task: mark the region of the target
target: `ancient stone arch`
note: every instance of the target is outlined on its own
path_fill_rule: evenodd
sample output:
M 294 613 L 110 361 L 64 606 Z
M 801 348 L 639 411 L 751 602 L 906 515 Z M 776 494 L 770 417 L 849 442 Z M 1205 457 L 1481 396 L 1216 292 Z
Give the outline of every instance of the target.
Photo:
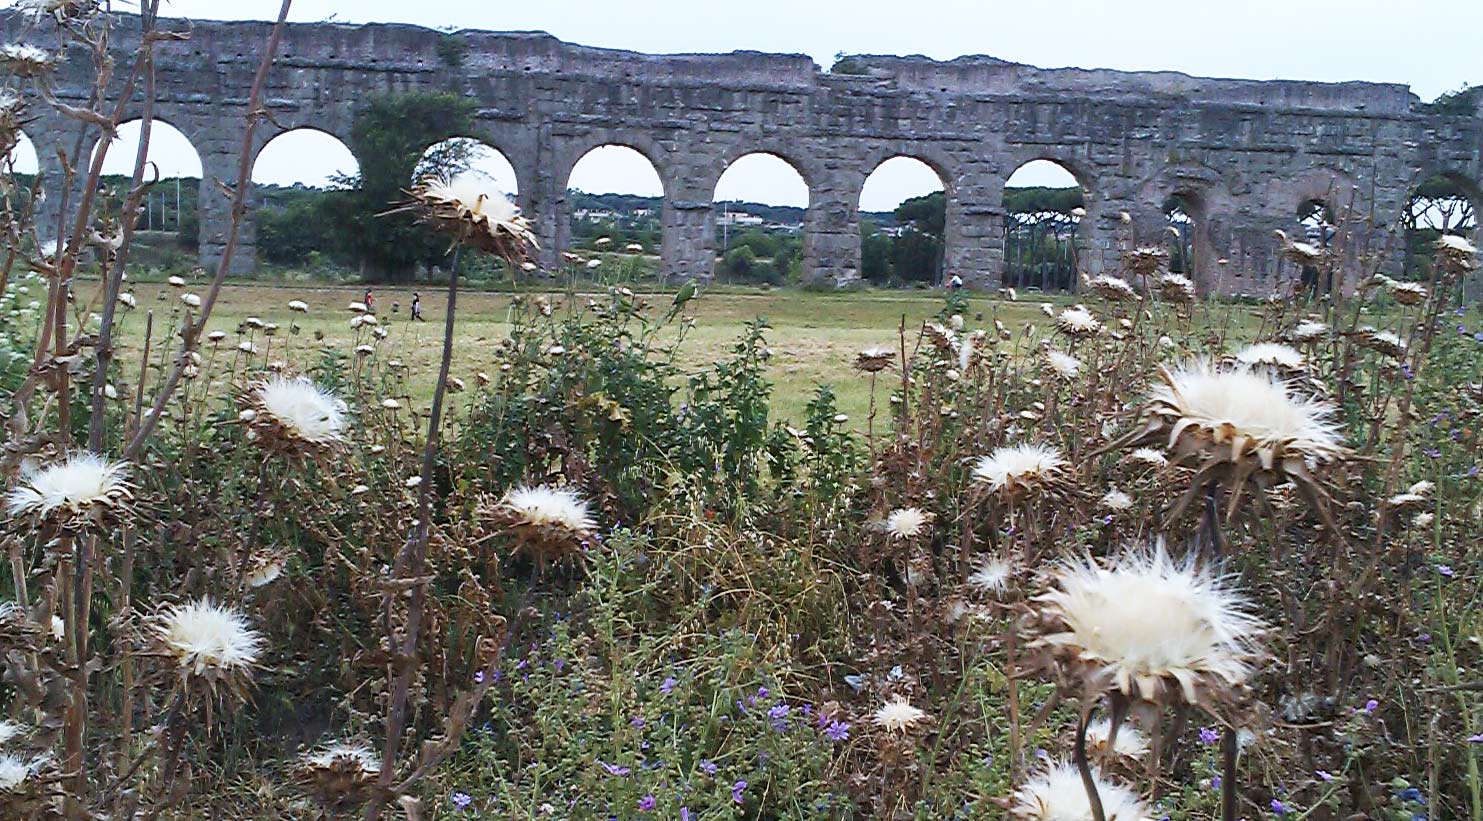
M 882 159 L 899 154 L 921 158 L 940 170 L 948 191 L 948 265 L 976 287 L 995 287 L 1002 271 L 1003 180 L 1022 162 L 1043 157 L 1068 165 L 1087 188 L 1087 213 L 1078 232 L 1082 263 L 1091 275 L 1116 266 L 1122 211 L 1133 215 L 1135 230 L 1159 227 L 1162 200 L 1181 189 L 1198 192 L 1208 213 L 1205 255 L 1243 273 L 1205 283 L 1232 291 L 1285 284 L 1271 228 L 1290 223 L 1294 200 L 1317 174 L 1347 181 L 1381 226 L 1393 224 L 1423 170 L 1447 169 L 1476 191 L 1483 176 L 1483 117 L 1430 114 L 1403 85 L 1207 79 L 1175 73 L 1037 68 L 981 56 L 942 62 L 917 57 L 853 56 L 851 73 L 826 73 L 805 56 L 740 52 L 712 55 L 651 55 L 574 45 L 539 33 L 438 32 L 408 25 L 290 24 L 265 97 L 282 128 L 308 126 L 346 136 L 360 100 L 397 90 L 453 91 L 478 101 L 476 137 L 504 152 L 520 176 L 520 204 L 534 220 L 547 258 L 562 251 L 566 175 L 585 149 L 608 142 L 633 146 L 650 157 L 665 184 L 663 270 L 672 277 L 708 277 L 712 271 L 711 192 L 728 159 L 754 151 L 774 151 L 794 162 L 811 187 L 804 270 L 815 281 L 850 284 L 859 274 L 858 201 L 864 178 Z M 219 256 L 228 216 L 219 181 L 235 180 L 247 92 L 270 28 L 265 22 L 166 22 L 191 34 L 189 41 L 161 43 L 157 64 L 159 112 L 194 141 L 203 163 L 201 255 L 207 265 Z M 69 145 L 76 126 L 48 116 L 29 129 L 44 173 L 57 171 L 56 147 Z M 54 83 L 58 97 L 75 105 L 87 99 L 87 72 L 65 66 Z M 138 48 L 137 20 L 123 16 L 113 41 L 123 65 Z M 36 38 L 13 12 L 0 12 L 0 30 L 7 39 Z M 250 219 L 234 269 L 251 270 L 254 252 Z

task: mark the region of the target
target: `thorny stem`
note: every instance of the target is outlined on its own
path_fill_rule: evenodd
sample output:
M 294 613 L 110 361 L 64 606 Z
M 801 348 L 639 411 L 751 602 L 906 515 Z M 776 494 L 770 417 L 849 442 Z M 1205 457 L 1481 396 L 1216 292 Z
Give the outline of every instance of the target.
M 1237 767 L 1239 755 L 1237 732 L 1234 726 L 1226 726 L 1223 731 L 1222 744 L 1222 821 L 1235 821 L 1237 800 Z M 1221 560 L 1224 546 L 1218 518 L 1218 487 L 1213 481 L 1206 487 L 1203 526 L 1208 538 L 1212 564 Z
M 247 102 L 246 122 L 236 183 L 232 191 L 231 217 L 224 247 L 211 286 L 202 302 L 198 319 L 189 320 L 181 330 L 182 342 L 175 362 L 148 415 L 141 419 L 139 427 L 122 454 L 125 460 L 134 460 L 156 428 L 166 405 L 179 384 L 191 353 L 198 344 L 201 333 L 211 314 L 225 281 L 240 238 L 240 229 L 246 210 L 246 201 L 255 154 L 253 150 L 257 124 L 267 116 L 262 101 L 269 73 L 283 35 L 292 0 L 283 0 Z
M 1080 773 L 1083 785 L 1088 798 L 1092 821 L 1106 821 L 1105 811 L 1089 764 L 1086 747 L 1086 735 L 1091 718 L 1098 706 L 1093 704 L 1083 709 L 1083 713 L 1076 737 L 1073 755 L 1075 764 Z
M 366 820 L 375 821 L 380 817 L 385 801 L 392 797 L 391 786 L 407 713 L 407 706 L 427 587 L 419 580 L 423 573 L 427 546 L 430 534 L 431 490 L 444 402 L 454 344 L 458 273 L 457 259 L 450 269 L 442 355 L 437 383 L 435 387 L 418 489 L 418 515 L 413 534 L 396 558 L 390 577 L 395 581 L 413 581 L 406 626 L 398 649 L 394 649 L 398 670 L 387 721 L 382 767 L 379 780 L 381 790 L 366 810 Z M 392 615 L 393 604 L 400 587 L 387 589 L 383 596 L 383 620 L 389 643 L 396 645 Z

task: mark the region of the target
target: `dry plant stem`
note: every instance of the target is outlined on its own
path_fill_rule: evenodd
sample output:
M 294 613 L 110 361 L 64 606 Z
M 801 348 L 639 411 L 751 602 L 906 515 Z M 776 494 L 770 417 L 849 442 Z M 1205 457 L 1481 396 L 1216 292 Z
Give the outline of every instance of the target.
M 1235 726 L 1226 726 L 1223 731 L 1222 742 L 1222 821 L 1235 821 L 1237 798 L 1237 769 L 1239 748 Z M 1213 482 L 1206 486 L 1203 523 L 1209 542 L 1212 564 L 1221 561 L 1224 545 L 1219 525 L 1218 487 Z
M 442 355 L 428 426 L 428 432 L 424 448 L 418 497 L 418 517 L 413 535 L 396 558 L 391 575 L 393 581 L 399 583 L 405 580 L 413 583 L 405 631 L 395 652 L 400 669 L 395 679 L 386 727 L 386 734 L 379 782 L 381 789 L 366 810 L 367 821 L 377 821 L 385 803 L 395 797 L 391 785 L 406 719 L 413 668 L 411 660 L 415 658 L 426 594 L 425 583 L 421 582 L 430 530 L 431 488 L 444 401 L 450 370 L 454 343 L 458 274 L 456 257 L 450 271 Z M 396 649 L 397 643 L 392 616 L 395 594 L 402 589 L 399 585 L 383 593 L 383 620 L 390 645 Z
M 262 101 L 267 78 L 283 35 L 286 19 L 293 0 L 283 0 L 248 99 L 246 122 L 236 183 L 232 191 L 231 217 L 223 251 L 210 288 L 202 301 L 199 319 L 187 322 L 181 331 L 182 339 L 180 349 L 169 375 L 154 402 L 151 413 L 140 421 L 140 425 L 122 454 L 125 460 L 133 460 L 153 434 L 166 405 L 179 384 L 191 352 L 198 346 L 201 333 L 211 314 L 225 281 L 240 238 L 240 227 L 245 214 L 245 203 L 255 155 L 253 149 L 257 124 L 267 116 Z
M 1088 760 L 1086 745 L 1086 737 L 1091 717 L 1096 711 L 1096 704 L 1084 707 L 1076 738 L 1073 755 L 1074 762 L 1080 773 L 1088 798 L 1092 821 L 1106 821 L 1105 813 Z

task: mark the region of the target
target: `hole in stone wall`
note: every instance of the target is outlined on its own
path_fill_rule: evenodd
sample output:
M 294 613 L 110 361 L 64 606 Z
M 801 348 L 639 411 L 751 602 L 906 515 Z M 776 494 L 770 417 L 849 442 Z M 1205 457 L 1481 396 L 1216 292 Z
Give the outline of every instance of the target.
M 197 205 L 201 189 L 202 165 L 199 155 L 189 138 L 168 122 L 156 118 L 151 125 L 151 135 L 146 157 L 155 167 L 144 170 L 146 179 L 154 178 L 157 168 L 158 182 L 150 188 L 142 201 L 131 252 L 131 265 L 147 268 L 177 269 L 193 265 L 201 231 Z M 130 185 L 141 137 L 142 123 L 135 119 L 119 126 L 103 164 L 102 195 L 99 199 L 101 214 L 116 219 Z M 94 148 L 93 157 L 102 148 L 101 144 Z
M 880 285 L 912 283 L 940 284 L 944 279 L 946 196 L 944 181 L 931 166 L 917 158 L 898 156 L 886 160 L 874 169 L 863 184 L 860 202 L 861 275 L 867 280 Z
M 1451 175 L 1439 174 L 1424 180 L 1412 192 L 1402 216 L 1402 224 L 1405 236 L 1405 256 L 1402 273 L 1408 278 L 1423 279 L 1429 276 L 1435 251 L 1434 244 L 1442 234 L 1452 234 L 1472 238 L 1476 233 L 1478 219 L 1476 211 L 1479 193 L 1475 184 Z
M 715 271 L 718 280 L 729 282 L 779 284 L 797 280 L 802 268 L 802 228 L 810 197 L 808 185 L 797 168 L 780 156 L 769 153 L 750 153 L 731 162 L 718 179 L 713 196 L 717 257 Z
M 1166 199 L 1163 209 L 1170 228 L 1168 240 L 1169 254 L 1169 271 L 1189 277 L 1193 279 L 1196 272 L 1196 216 L 1199 212 L 1199 201 L 1192 196 L 1185 194 L 1175 194 Z
M 1044 291 L 1070 291 L 1075 289 L 1077 278 L 1077 234 L 1085 209 L 1085 192 L 1071 171 L 1057 162 L 1041 159 L 1022 164 L 1006 181 L 1004 193 L 1004 285 L 1024 289 L 1038 289 Z
M 593 277 L 606 282 L 633 281 L 655 278 L 659 271 L 662 236 L 661 223 L 663 207 L 664 187 L 657 170 L 646 156 L 632 147 L 620 145 L 603 145 L 589 150 L 574 165 L 568 179 L 566 198 L 570 212 L 570 240 L 559 261 L 561 268 L 569 274 Z
M 257 248 L 260 261 L 291 270 L 304 270 L 319 273 L 348 273 L 354 266 L 343 217 L 347 193 L 359 185 L 360 165 L 348 147 L 334 135 L 312 128 L 298 128 L 277 135 L 266 144 L 255 159 L 251 180 L 255 183 L 254 200 L 257 207 Z
M 9 163 L 13 173 L 23 175 L 35 175 L 39 170 L 39 162 L 35 145 L 24 132 L 18 132 L 16 136 L 16 144 L 5 157 L 5 161 Z

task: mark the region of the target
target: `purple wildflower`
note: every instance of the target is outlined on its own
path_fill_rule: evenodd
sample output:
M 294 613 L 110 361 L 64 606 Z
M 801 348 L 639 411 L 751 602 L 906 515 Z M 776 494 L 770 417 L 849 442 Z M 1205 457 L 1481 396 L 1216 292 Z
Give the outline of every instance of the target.
M 1379 702 L 1374 699 L 1368 699 L 1364 706 L 1364 712 L 1368 713 L 1372 713 L 1379 707 Z
M 717 765 L 713 761 L 707 760 L 701 760 L 699 766 L 702 771 L 709 775 L 714 775 L 718 769 Z
M 635 728 L 640 729 L 644 727 L 646 722 L 642 717 L 635 716 L 630 722 L 631 726 Z
M 662 693 L 667 694 L 671 693 L 677 684 L 677 680 L 673 677 L 666 677 L 661 684 L 659 688 Z
M 1449 565 L 1443 564 L 1437 565 L 1437 572 L 1444 577 L 1451 578 L 1455 575 L 1453 570 Z
M 1483 743 L 1483 733 L 1473 735 L 1469 736 L 1466 740 L 1471 743 Z
M 778 704 L 768 710 L 768 717 L 775 720 L 787 717 L 790 712 L 789 706 L 785 704 Z
M 638 801 L 638 809 L 643 812 L 650 812 L 654 810 L 657 804 L 655 797 L 651 794 L 647 794 Z
M 1284 803 L 1275 798 L 1270 801 L 1270 806 L 1273 812 L 1278 815 L 1283 815 L 1289 810 Z
M 1214 729 L 1207 727 L 1202 727 L 1199 732 L 1199 736 L 1202 743 L 1208 745 L 1214 745 L 1219 739 L 1219 735 Z
M 681 806 L 679 815 L 680 821 L 691 821 L 691 816 L 689 808 L 685 806 Z
M 1319 770 L 1315 772 L 1319 779 L 1325 782 L 1331 782 L 1333 779 L 1333 775 L 1327 771 L 1323 770 Z
M 450 797 L 451 801 L 458 810 L 466 809 L 472 802 L 472 797 L 466 793 L 460 792 L 454 792 Z
M 597 762 L 611 775 L 620 777 L 624 777 L 630 775 L 631 769 L 627 767 L 604 762 L 599 759 Z
M 740 804 L 743 803 L 743 794 L 749 783 L 744 780 L 737 780 L 732 787 L 732 796 L 734 803 Z
M 844 722 L 832 721 L 825 730 L 825 734 L 832 742 L 840 742 L 848 740 L 849 736 L 849 724 Z
M 482 684 L 485 678 L 484 672 L 481 670 L 475 673 L 473 678 L 476 684 Z

